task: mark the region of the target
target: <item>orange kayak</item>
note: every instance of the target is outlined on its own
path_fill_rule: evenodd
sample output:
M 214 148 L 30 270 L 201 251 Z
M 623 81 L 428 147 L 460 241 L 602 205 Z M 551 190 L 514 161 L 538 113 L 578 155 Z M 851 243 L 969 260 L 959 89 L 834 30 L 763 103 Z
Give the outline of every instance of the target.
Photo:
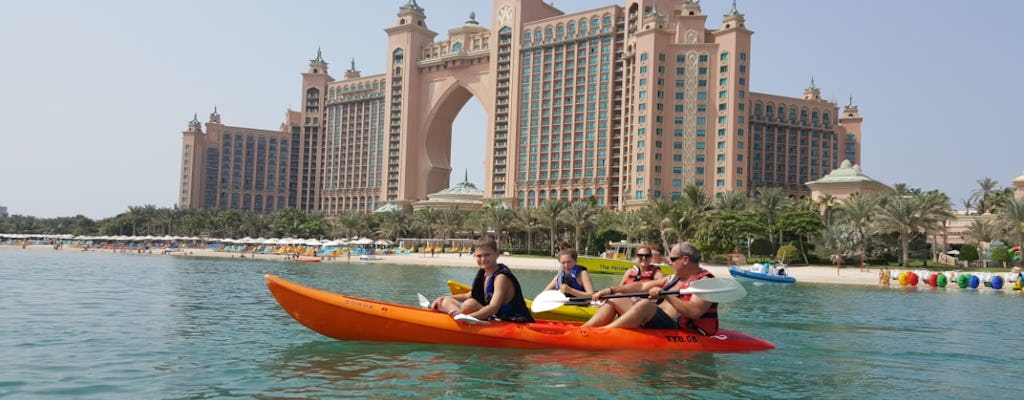
M 300 323 L 318 333 L 339 340 L 354 340 L 421 343 L 527 349 L 624 350 L 644 350 L 686 352 L 747 352 L 773 349 L 774 345 L 768 341 L 737 331 L 721 330 L 715 336 L 701 336 L 677 330 L 583 328 L 579 322 L 541 321 L 534 323 L 519 323 L 496 321 L 474 325 L 456 321 L 446 314 L 408 306 L 358 298 L 324 291 L 304 286 L 267 274 L 267 286 L 282 308 Z

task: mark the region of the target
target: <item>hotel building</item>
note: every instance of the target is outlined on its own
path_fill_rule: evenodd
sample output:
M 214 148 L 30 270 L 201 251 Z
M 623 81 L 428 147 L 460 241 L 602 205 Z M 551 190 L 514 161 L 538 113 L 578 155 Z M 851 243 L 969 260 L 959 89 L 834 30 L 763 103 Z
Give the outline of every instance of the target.
M 385 29 L 389 56 L 385 72 L 364 77 L 353 62 L 340 81 L 333 78 L 319 51 L 302 78 L 303 109 L 289 112 L 279 132 L 221 126 L 219 114 L 212 114 L 205 131 L 195 118 L 183 135 L 180 206 L 222 208 L 267 212 L 285 207 L 321 211 L 330 216 L 346 210 L 369 212 L 385 205 L 407 208 L 448 187 L 451 172 L 452 122 L 469 99 L 476 97 L 487 113 L 484 199 L 500 200 L 512 207 L 536 207 L 546 200 L 594 197 L 599 204 L 618 210 L 642 207 L 653 198 L 677 198 L 688 184 L 702 187 L 710 195 L 737 190 L 752 193 L 762 187 L 780 187 L 795 197 L 809 194 L 805 183 L 825 176 L 845 159 L 860 165 L 861 117 L 852 101 L 840 111 L 836 103 L 823 99 L 813 81 L 800 98 L 751 92 L 752 34 L 736 6 L 712 29 L 698 2 L 689 0 L 636 0 L 568 14 L 541 0 L 493 0 L 491 29 L 480 26 L 471 13 L 465 24 L 449 29 L 443 41 L 426 26 L 426 10 L 411 0 L 398 9 L 394 25 Z

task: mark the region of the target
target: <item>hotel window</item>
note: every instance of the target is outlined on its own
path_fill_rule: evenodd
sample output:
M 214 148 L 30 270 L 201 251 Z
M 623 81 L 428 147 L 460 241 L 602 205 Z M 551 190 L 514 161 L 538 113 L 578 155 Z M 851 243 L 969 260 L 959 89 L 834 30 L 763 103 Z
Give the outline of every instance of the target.
M 682 172 L 682 168 L 678 166 L 676 166 L 672 168 L 673 174 L 681 174 Z
M 707 73 L 707 68 L 705 67 L 701 67 L 698 69 L 698 73 L 701 75 L 706 75 Z
M 706 136 L 706 131 L 702 129 L 696 131 L 696 136 L 698 137 L 702 137 Z
M 728 92 L 724 90 L 722 91 L 720 91 L 718 95 L 719 99 L 724 99 L 728 98 Z
M 705 149 L 705 143 L 703 142 L 696 142 L 696 149 L 700 150 Z
M 648 53 L 645 52 L 641 54 L 640 58 L 641 62 L 644 62 L 648 60 Z
M 721 78 L 719 81 L 719 85 L 722 86 L 726 86 L 728 83 L 728 78 Z
M 703 162 L 705 161 L 705 157 L 703 154 L 700 154 L 696 155 L 696 161 L 699 162 Z
M 720 54 L 720 61 L 728 61 L 729 57 L 729 53 L 728 52 L 724 52 Z
M 684 80 L 676 80 L 675 82 L 675 86 L 678 87 L 684 87 Z
M 720 73 L 724 73 L 728 72 L 728 66 L 726 65 L 720 67 Z
M 747 54 L 745 52 L 741 52 L 740 54 L 739 52 L 739 58 L 741 61 L 745 61 L 747 58 Z

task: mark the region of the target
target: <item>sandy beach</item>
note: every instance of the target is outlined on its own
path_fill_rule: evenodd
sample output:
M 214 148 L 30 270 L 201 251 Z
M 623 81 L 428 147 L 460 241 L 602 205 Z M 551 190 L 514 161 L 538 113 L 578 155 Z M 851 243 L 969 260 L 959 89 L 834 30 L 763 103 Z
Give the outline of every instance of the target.
M 790 275 L 795 277 L 801 283 L 844 284 L 877 286 L 879 282 L 879 272 L 877 268 L 861 271 L 855 267 L 844 267 L 837 273 L 835 266 L 790 266 L 788 270 Z M 427 255 L 426 254 L 401 254 L 383 255 L 378 259 L 370 261 L 360 261 L 356 255 L 350 259 L 344 256 L 333 259 L 323 259 L 321 263 L 340 263 L 353 262 L 380 263 L 477 268 L 472 257 L 466 254 L 443 254 Z M 96 249 L 89 249 L 88 251 L 117 254 L 186 257 L 207 257 L 256 259 L 286 262 L 294 262 L 288 256 L 271 254 L 243 254 L 203 249 L 187 249 L 165 253 L 158 248 L 151 251 Z M 546 270 L 554 271 L 558 264 L 554 258 L 503 255 L 498 260 L 514 269 Z M 701 265 L 719 278 L 731 278 L 727 266 L 705 263 Z M 40 251 L 82 251 L 81 248 L 69 246 L 56 250 L 46 245 L 29 245 L 25 250 Z M 0 247 L 16 248 L 16 246 L 5 245 Z

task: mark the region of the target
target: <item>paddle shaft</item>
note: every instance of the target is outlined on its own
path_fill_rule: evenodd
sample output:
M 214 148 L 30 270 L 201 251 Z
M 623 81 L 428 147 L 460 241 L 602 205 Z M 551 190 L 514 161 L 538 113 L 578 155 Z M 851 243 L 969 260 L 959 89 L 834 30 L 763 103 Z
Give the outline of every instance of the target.
M 649 292 L 632 292 L 628 293 L 609 294 L 601 297 L 601 299 L 614 298 L 649 296 Z M 670 291 L 660 293 L 659 296 L 686 294 L 699 294 L 701 293 L 691 289 L 686 289 L 682 290 Z M 566 302 L 583 302 L 592 300 L 592 297 L 572 297 L 566 299 Z M 709 292 L 718 292 L 716 291 L 706 291 Z

